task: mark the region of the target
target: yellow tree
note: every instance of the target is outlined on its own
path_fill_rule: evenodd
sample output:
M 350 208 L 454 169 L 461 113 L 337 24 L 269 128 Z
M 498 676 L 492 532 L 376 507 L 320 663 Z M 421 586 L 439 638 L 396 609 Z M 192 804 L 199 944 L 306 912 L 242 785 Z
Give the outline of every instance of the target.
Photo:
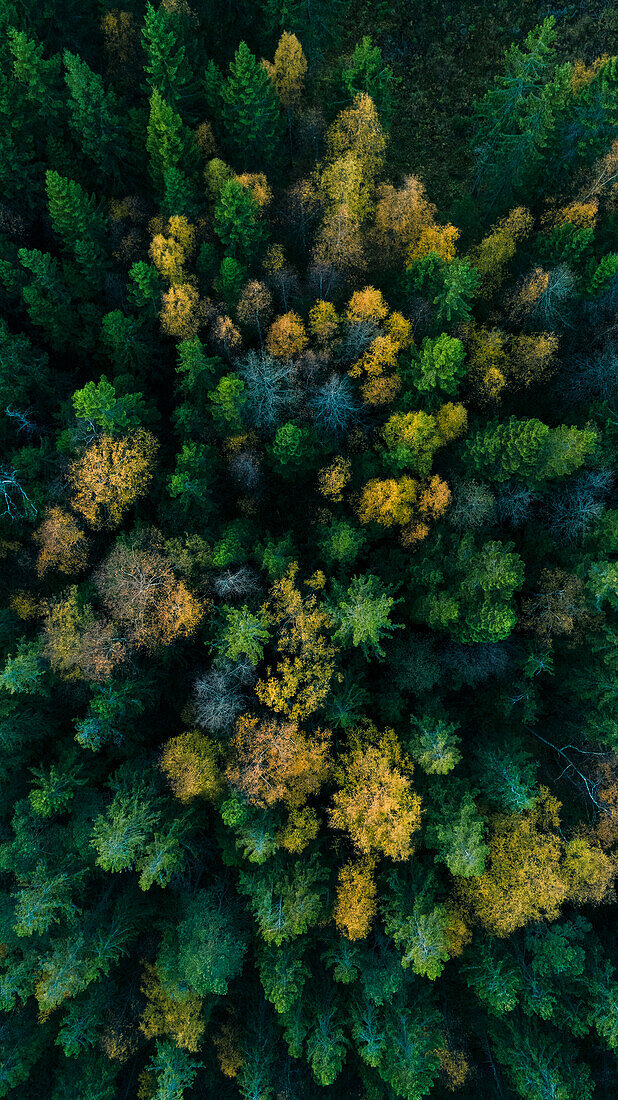
M 166 777 L 175 796 L 182 802 L 187 803 L 198 797 L 215 801 L 223 789 L 223 781 L 218 767 L 219 749 L 216 744 L 197 730 L 191 730 L 172 738 L 165 743 L 159 764 Z
M 272 200 L 272 192 L 268 183 L 267 178 L 264 173 L 244 173 L 237 177 L 238 181 L 250 192 L 258 207 L 262 209 L 269 205 Z
M 251 280 L 245 286 L 237 306 L 237 318 L 240 323 L 257 332 L 262 345 L 263 343 L 263 329 L 269 317 L 272 313 L 272 296 L 264 283 L 257 280 Z
M 266 351 L 275 358 L 286 360 L 300 354 L 306 346 L 308 341 L 303 322 L 296 312 L 289 311 L 276 319 L 270 327 L 266 341 Z
M 170 1036 L 178 1047 L 192 1052 L 199 1051 L 205 1028 L 202 1012 L 202 999 L 190 989 L 181 986 L 163 975 L 155 965 L 147 964 L 144 970 L 141 989 L 146 998 L 146 1004 L 140 1022 L 140 1028 L 147 1039 Z
M 260 719 L 250 714 L 244 714 L 238 719 L 231 745 L 230 759 L 226 771 L 227 778 L 231 785 L 242 792 L 251 803 L 266 807 L 281 801 L 291 807 L 301 807 L 310 795 L 317 792 L 329 774 L 330 730 L 317 730 L 307 737 L 295 722 L 282 722 L 272 717 Z
M 522 386 L 527 387 L 546 380 L 551 374 L 555 368 L 555 363 L 559 342 L 558 337 L 553 333 L 537 333 L 533 334 L 519 333 L 511 338 L 509 349 L 509 381 L 512 386 Z
M 172 285 L 162 297 L 162 307 L 160 317 L 162 331 L 169 336 L 184 340 L 197 335 L 202 321 L 198 291 L 191 283 L 181 282 Z
M 94 441 L 70 469 L 69 480 L 74 493 L 71 503 L 73 508 L 82 515 L 91 528 L 97 530 L 114 528 L 119 524 L 125 512 L 141 497 L 147 493 L 152 478 L 154 461 L 157 450 L 157 442 L 149 431 L 139 430 L 131 436 L 115 437 L 104 435 Z
M 85 568 L 88 558 L 88 539 L 72 516 L 59 507 L 52 507 L 48 511 L 41 525 L 33 535 L 33 540 L 40 546 L 37 562 L 37 571 L 40 577 L 51 569 L 66 575 L 77 573 Z
M 348 272 L 359 272 L 365 267 L 366 261 L 358 218 L 352 214 L 346 203 L 342 203 L 326 213 L 318 231 L 312 254 L 312 258 L 315 264 L 336 267 Z
M 362 523 L 374 522 L 387 527 L 396 524 L 406 525 L 411 523 L 414 518 L 418 495 L 418 482 L 409 476 L 404 476 L 400 478 L 372 479 L 362 489 L 359 507 L 359 517 Z
M 331 825 L 348 833 L 356 849 L 364 856 L 383 855 L 395 860 L 409 860 L 413 849 L 412 835 L 420 828 L 421 814 L 421 800 L 411 786 L 412 764 L 402 751 L 394 731 L 390 729 L 380 732 L 369 722 L 349 734 L 349 749 L 339 763 L 335 774 L 340 788 L 335 792 L 329 816 Z
M 288 111 L 298 103 L 301 97 L 304 79 L 307 71 L 307 62 L 301 44 L 296 35 L 287 32 L 283 32 L 276 49 L 273 63 L 265 61 L 263 63 L 269 74 L 283 105 Z
M 375 859 L 363 858 L 348 863 L 339 869 L 335 903 L 333 909 L 333 917 L 340 932 L 350 940 L 363 939 L 368 935 L 376 912 L 376 901 L 377 891 L 375 879 Z
M 275 52 L 273 64 L 264 60 L 263 64 L 267 70 L 282 103 L 287 113 L 290 148 L 292 152 L 292 112 L 297 106 L 301 98 L 304 80 L 307 70 L 307 62 L 301 44 L 296 35 L 283 31 Z
M 330 301 L 318 300 L 311 308 L 309 312 L 309 330 L 314 339 L 322 346 L 327 347 L 337 334 L 339 324 L 339 318 L 334 306 Z
M 343 491 L 351 476 L 351 464 L 350 460 L 341 456 L 337 456 L 330 465 L 321 469 L 318 474 L 318 491 L 328 499 L 334 502 L 340 502 L 343 498 Z
M 410 264 L 433 251 L 446 260 L 453 259 L 455 252 L 455 243 L 460 233 L 453 225 L 439 226 L 435 221 L 436 207 L 428 201 L 422 183 L 415 177 L 407 176 L 401 188 L 396 189 L 390 184 L 382 184 L 378 189 L 378 199 L 374 209 L 374 222 L 372 230 L 372 239 L 375 250 L 383 265 L 394 266 L 405 262 Z
M 346 320 L 350 323 L 359 323 L 371 321 L 378 325 L 386 320 L 389 310 L 381 292 L 372 286 L 366 286 L 360 290 L 354 292 L 351 297 L 346 310 Z
M 295 583 L 299 565 L 292 562 L 283 578 L 275 583 L 264 611 L 268 621 L 279 629 L 278 644 L 278 660 L 275 670 L 268 668 L 266 678 L 257 682 L 255 690 L 258 699 L 276 713 L 280 713 L 295 721 L 306 717 L 317 709 L 327 698 L 334 669 L 335 649 L 329 641 L 327 631 L 332 625 L 329 614 L 319 605 L 314 591 L 304 596 Z
M 167 236 L 163 233 L 156 233 L 150 245 L 149 253 L 150 257 L 160 273 L 170 283 L 181 283 L 185 281 L 185 267 L 187 260 L 195 249 L 195 229 L 184 216 L 174 215 L 167 222 Z
M 564 902 L 569 899 L 578 904 L 597 903 L 607 895 L 615 876 L 615 863 L 598 845 L 590 842 L 582 835 L 577 835 L 565 844 L 560 830 L 559 803 L 546 788 L 542 788 L 535 804 L 521 814 L 503 815 L 494 818 L 490 842 L 490 862 L 480 877 L 459 881 L 458 887 L 461 897 L 479 921 L 491 934 L 501 937 L 509 936 L 518 928 L 534 921 L 556 919 Z
M 378 113 L 372 100 L 365 92 L 355 97 L 352 105 L 340 112 L 327 132 L 326 141 L 326 159 L 332 161 L 352 152 L 358 159 L 365 179 L 373 180 L 382 166 L 387 139 L 380 123 Z

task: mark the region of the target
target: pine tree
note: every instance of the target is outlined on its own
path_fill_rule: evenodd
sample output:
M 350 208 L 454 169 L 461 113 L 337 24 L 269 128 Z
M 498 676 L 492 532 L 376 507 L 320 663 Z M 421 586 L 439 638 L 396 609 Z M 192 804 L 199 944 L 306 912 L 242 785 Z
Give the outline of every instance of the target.
M 225 127 L 225 140 L 232 154 L 245 169 L 277 161 L 282 135 L 282 119 L 278 99 L 267 72 L 258 62 L 245 43 L 241 42 L 230 66 L 228 78 L 222 89 L 222 116 Z

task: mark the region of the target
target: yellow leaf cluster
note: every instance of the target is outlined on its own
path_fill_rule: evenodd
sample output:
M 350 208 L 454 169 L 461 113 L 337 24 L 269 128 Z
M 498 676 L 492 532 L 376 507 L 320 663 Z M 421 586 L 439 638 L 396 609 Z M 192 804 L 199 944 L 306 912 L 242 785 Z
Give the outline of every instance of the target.
M 420 828 L 421 812 L 421 800 L 411 786 L 412 765 L 403 753 L 393 730 L 388 729 L 380 733 L 368 723 L 350 735 L 350 747 L 338 766 L 339 789 L 335 792 L 329 816 L 332 827 L 347 831 L 356 849 L 364 856 L 383 855 L 395 860 L 408 860 L 413 852 L 412 836 Z
M 250 192 L 258 207 L 262 209 L 269 205 L 272 200 L 272 193 L 266 177 L 264 173 L 245 173 L 237 177 L 239 183 Z
M 183 283 L 185 279 L 185 264 L 195 247 L 195 232 L 194 228 L 183 215 L 173 215 L 167 223 L 167 236 L 163 233 L 157 233 L 152 240 L 149 251 L 150 258 L 163 277 L 172 284 Z
M 41 577 L 51 569 L 66 575 L 77 573 L 86 567 L 88 556 L 88 539 L 71 515 L 59 507 L 52 507 L 48 511 L 43 522 L 33 536 L 33 540 L 40 546 L 37 562 L 37 573 Z
M 219 752 L 216 744 L 197 730 L 191 730 L 172 738 L 164 745 L 160 763 L 161 769 L 165 774 L 174 794 L 181 802 L 186 803 L 200 797 L 213 801 L 217 799 L 223 788 L 222 780 L 217 764 Z
M 318 474 L 318 491 L 333 502 L 340 502 L 343 498 L 343 490 L 351 478 L 351 461 L 343 456 L 337 456 L 330 465 L 321 469 Z
M 96 683 L 105 682 L 111 675 L 114 669 L 125 657 L 126 649 L 124 642 L 119 638 L 113 624 L 95 616 L 90 605 L 80 606 L 77 589 L 73 587 L 49 606 L 43 625 L 44 653 L 54 671 L 65 679 L 85 679 Z
M 367 858 L 350 862 L 339 870 L 336 896 L 333 912 L 333 917 L 340 932 L 350 940 L 364 939 L 369 933 L 377 910 L 376 899 L 377 891 L 375 879 L 375 860 Z
M 460 895 L 478 921 L 492 934 L 501 937 L 509 936 L 518 928 L 540 919 L 555 920 L 559 915 L 562 904 L 569 899 L 579 903 L 598 902 L 608 893 L 615 875 L 615 863 L 599 847 L 589 843 L 583 836 L 577 836 L 565 845 L 560 833 L 559 802 L 542 787 L 534 807 L 518 815 L 501 815 L 494 820 L 490 842 L 490 861 L 482 875 L 459 883 Z
M 339 318 L 334 306 L 330 301 L 318 300 L 311 308 L 309 312 L 309 332 L 320 345 L 326 345 L 333 339 L 337 332 L 339 324 Z
M 197 334 L 202 321 L 198 291 L 192 284 L 183 282 L 172 285 L 162 298 L 162 307 L 160 317 L 162 331 L 168 335 L 182 340 L 189 339 Z
M 495 292 L 501 284 L 506 266 L 515 254 L 518 242 L 529 234 L 533 225 L 533 217 L 525 207 L 516 207 L 499 222 L 471 254 L 472 262 L 482 276 L 482 291 L 485 296 L 489 296 Z
M 284 576 L 272 588 L 269 601 L 264 610 L 271 624 L 279 627 L 278 659 L 275 671 L 269 668 L 266 679 L 259 680 L 255 688 L 258 699 L 272 710 L 296 721 L 306 717 L 318 708 L 327 697 L 334 669 L 335 650 L 328 639 L 326 632 L 331 625 L 330 617 L 318 604 L 315 592 L 304 597 L 294 583 L 299 566 L 292 562 Z
M 279 359 L 288 360 L 301 353 L 307 344 L 308 340 L 302 320 L 295 312 L 289 311 L 276 319 L 271 325 L 266 338 L 266 350 L 274 357 Z
M 296 104 L 300 98 L 307 69 L 307 62 L 301 44 L 296 35 L 284 31 L 275 50 L 274 63 L 262 62 L 267 70 L 284 107 L 289 108 Z
M 125 512 L 141 497 L 147 493 L 152 477 L 154 460 L 157 450 L 157 442 L 150 432 L 141 429 L 131 436 L 123 437 L 102 436 L 89 445 L 85 452 L 71 467 L 69 478 L 74 494 L 71 505 L 86 521 L 95 530 L 114 528 L 119 524 Z
M 238 719 L 231 745 L 230 759 L 226 771 L 226 776 L 230 784 L 245 795 L 250 802 L 266 808 L 280 801 L 291 807 L 301 807 L 309 796 L 317 792 L 328 775 L 331 734 L 328 730 L 315 730 L 310 737 L 303 733 L 296 722 L 281 722 L 269 716 L 261 720 L 250 714 L 244 714 Z
M 201 1013 L 202 1007 L 202 999 L 190 989 L 184 989 L 169 980 L 164 980 L 155 966 L 148 964 L 144 969 L 142 985 L 142 992 L 146 997 L 147 1001 L 140 1023 L 140 1029 L 147 1039 L 169 1036 L 178 1047 L 195 1053 L 200 1047 L 205 1028 L 205 1024 Z

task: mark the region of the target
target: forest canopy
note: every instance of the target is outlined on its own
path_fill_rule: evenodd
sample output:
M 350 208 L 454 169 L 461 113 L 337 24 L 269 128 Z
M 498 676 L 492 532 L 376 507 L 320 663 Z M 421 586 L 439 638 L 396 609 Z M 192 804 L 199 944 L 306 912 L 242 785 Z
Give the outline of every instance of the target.
M 618 860 L 618 17 L 615 6 L 593 0 L 554 11 L 538 1 L 167 0 L 88 3 L 5 1 L 0 22 L 0 1097 L 93 1100 L 423 1100 L 597 1100 L 618 1094 L 618 955 L 614 930 Z

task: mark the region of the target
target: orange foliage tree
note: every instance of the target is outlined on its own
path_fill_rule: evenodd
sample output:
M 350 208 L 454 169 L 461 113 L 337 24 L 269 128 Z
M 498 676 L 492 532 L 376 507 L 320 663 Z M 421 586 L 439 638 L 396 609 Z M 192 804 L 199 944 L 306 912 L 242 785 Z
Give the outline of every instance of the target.
M 281 722 L 270 716 L 262 719 L 250 714 L 244 714 L 238 719 L 231 745 L 230 761 L 226 770 L 226 776 L 231 785 L 244 793 L 250 802 L 265 807 L 281 801 L 291 807 L 300 807 L 312 793 L 317 792 L 327 777 L 329 770 L 330 731 L 316 730 L 310 737 L 303 733 L 295 722 Z
M 157 442 L 150 432 L 139 430 L 134 435 L 120 438 L 104 435 L 92 443 L 85 452 L 71 467 L 69 478 L 74 494 L 71 502 L 74 509 L 81 514 L 92 529 L 110 529 L 118 525 L 127 509 L 147 493 L 152 477 L 154 459 L 157 451 Z
M 270 327 L 266 341 L 266 348 L 270 355 L 279 359 L 289 359 L 301 353 L 308 343 L 304 325 L 300 317 L 295 312 L 291 311 L 277 318 Z
M 95 581 L 104 606 L 112 617 L 123 625 L 127 639 L 136 647 L 150 649 L 160 645 L 169 645 L 178 638 L 192 635 L 204 614 L 201 605 L 189 591 L 183 581 L 176 578 L 163 548 L 162 540 L 156 532 L 150 535 L 141 534 L 132 538 L 119 540 L 96 574 Z

